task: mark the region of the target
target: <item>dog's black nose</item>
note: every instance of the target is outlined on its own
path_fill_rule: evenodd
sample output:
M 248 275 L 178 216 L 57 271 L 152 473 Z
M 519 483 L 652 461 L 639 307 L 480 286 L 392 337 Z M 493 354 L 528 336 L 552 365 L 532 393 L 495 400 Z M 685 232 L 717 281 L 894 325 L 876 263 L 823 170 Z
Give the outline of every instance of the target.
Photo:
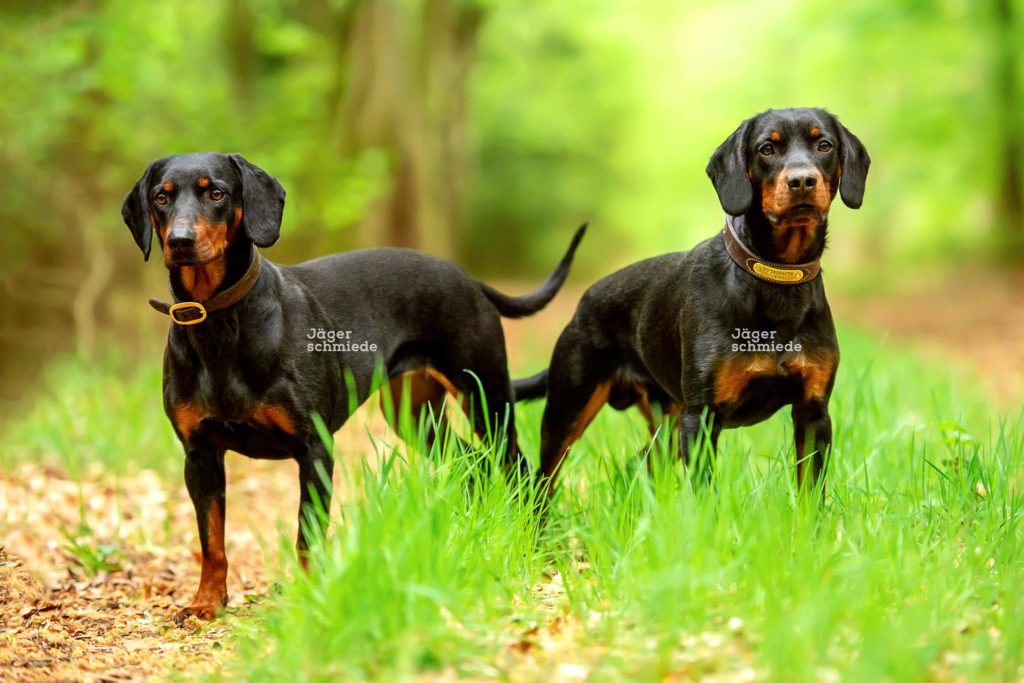
M 168 246 L 173 250 L 187 250 L 193 248 L 195 243 L 195 235 L 190 231 L 173 231 L 168 234 L 167 241 Z
M 816 186 L 817 180 L 816 174 L 812 171 L 804 171 L 803 170 L 793 172 L 787 175 L 787 183 L 789 188 L 794 191 L 807 191 L 812 189 Z

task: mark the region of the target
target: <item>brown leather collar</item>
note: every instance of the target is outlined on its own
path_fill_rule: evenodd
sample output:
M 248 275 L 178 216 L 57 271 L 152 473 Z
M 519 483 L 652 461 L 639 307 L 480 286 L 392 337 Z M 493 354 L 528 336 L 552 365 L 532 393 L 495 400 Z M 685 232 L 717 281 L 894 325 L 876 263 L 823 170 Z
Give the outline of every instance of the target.
M 159 312 L 169 316 L 174 323 L 181 325 L 193 325 L 203 322 L 209 312 L 225 309 L 237 303 L 249 293 L 255 284 L 261 272 L 262 258 L 253 246 L 250 264 L 246 272 L 237 282 L 204 303 L 191 301 L 177 302 L 173 305 L 156 299 L 149 299 L 150 305 Z
M 788 285 L 802 284 L 813 280 L 820 273 L 820 258 L 813 261 L 799 264 L 785 264 L 766 261 L 753 254 L 742 242 L 736 233 L 731 216 L 727 216 L 723 236 L 727 251 L 733 260 L 748 273 L 764 281 L 775 284 Z

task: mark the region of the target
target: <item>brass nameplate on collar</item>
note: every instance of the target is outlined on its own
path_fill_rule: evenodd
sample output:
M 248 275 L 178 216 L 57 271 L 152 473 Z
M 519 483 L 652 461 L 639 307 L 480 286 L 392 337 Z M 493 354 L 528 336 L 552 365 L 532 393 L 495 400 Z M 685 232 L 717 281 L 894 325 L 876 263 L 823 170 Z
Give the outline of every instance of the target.
M 754 273 L 764 278 L 775 282 L 788 283 L 792 283 L 800 281 L 805 276 L 802 270 L 776 268 L 760 262 L 754 262 L 752 266 Z

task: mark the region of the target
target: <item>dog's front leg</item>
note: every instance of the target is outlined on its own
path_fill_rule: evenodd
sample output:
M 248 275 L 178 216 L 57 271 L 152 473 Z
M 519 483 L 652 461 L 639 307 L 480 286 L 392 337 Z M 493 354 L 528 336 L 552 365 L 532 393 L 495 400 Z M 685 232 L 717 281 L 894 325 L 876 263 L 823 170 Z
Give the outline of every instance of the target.
M 326 530 L 333 488 L 332 482 L 334 459 L 318 436 L 314 435 L 303 454 L 298 458 L 300 490 L 300 504 L 298 516 L 299 525 L 296 546 L 299 559 L 304 568 L 308 568 L 308 551 L 312 535 L 319 533 L 321 537 Z
M 797 478 L 798 488 L 803 490 L 807 484 L 816 488 L 823 476 L 826 456 L 831 451 L 832 439 L 832 428 L 826 400 L 820 399 L 812 399 L 792 405 L 792 417 L 796 444 Z M 806 481 L 809 472 L 811 481 Z
M 180 626 L 189 615 L 208 620 L 213 619 L 217 610 L 226 606 L 228 598 L 226 584 L 228 566 L 224 543 L 225 509 L 225 493 L 226 483 L 223 451 L 210 448 L 191 448 L 186 452 L 185 467 L 185 482 L 195 510 L 202 555 L 201 577 L 199 586 L 191 605 L 179 611 L 174 619 Z
M 698 472 L 706 482 L 712 478 L 718 438 L 721 431 L 721 427 L 716 419 L 713 410 L 703 407 L 699 410 L 690 410 L 682 413 L 679 424 L 679 442 L 680 458 L 688 468 L 696 466 Z

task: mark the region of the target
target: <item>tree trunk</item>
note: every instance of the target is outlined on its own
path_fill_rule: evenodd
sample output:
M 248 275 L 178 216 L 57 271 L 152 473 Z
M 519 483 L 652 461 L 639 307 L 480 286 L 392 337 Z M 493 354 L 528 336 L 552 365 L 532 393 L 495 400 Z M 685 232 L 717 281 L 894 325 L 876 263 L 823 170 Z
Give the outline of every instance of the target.
M 350 156 L 372 148 L 385 149 L 391 157 L 388 195 L 375 202 L 359 226 L 360 242 L 365 245 L 386 244 L 424 249 L 445 256 L 457 256 L 463 211 L 464 146 L 466 117 L 465 93 L 482 11 L 472 4 L 457 0 L 430 0 L 409 4 L 387 0 L 362 0 L 348 19 L 345 58 L 348 74 L 339 115 L 342 153 Z
M 227 18 L 225 26 L 228 48 L 228 62 L 235 97 L 244 105 L 251 100 L 256 68 L 256 44 L 254 20 L 250 6 L 243 0 L 229 0 Z
M 424 146 L 417 158 L 424 187 L 420 197 L 420 241 L 434 250 L 452 256 L 460 255 L 465 201 L 466 151 L 466 93 L 469 75 L 475 53 L 476 40 L 483 17 L 483 9 L 471 3 L 454 0 L 426 0 L 421 23 L 419 58 L 421 70 L 417 83 L 420 88 L 419 98 L 423 107 L 423 127 L 421 138 Z
M 1013 0 L 995 0 L 998 38 L 995 86 L 1001 130 L 1000 153 L 1001 181 L 999 192 L 999 206 L 1001 221 L 1016 255 L 1024 254 L 1024 197 L 1022 193 L 1022 153 L 1021 138 L 1023 133 L 1019 108 L 1016 39 L 1017 28 Z

